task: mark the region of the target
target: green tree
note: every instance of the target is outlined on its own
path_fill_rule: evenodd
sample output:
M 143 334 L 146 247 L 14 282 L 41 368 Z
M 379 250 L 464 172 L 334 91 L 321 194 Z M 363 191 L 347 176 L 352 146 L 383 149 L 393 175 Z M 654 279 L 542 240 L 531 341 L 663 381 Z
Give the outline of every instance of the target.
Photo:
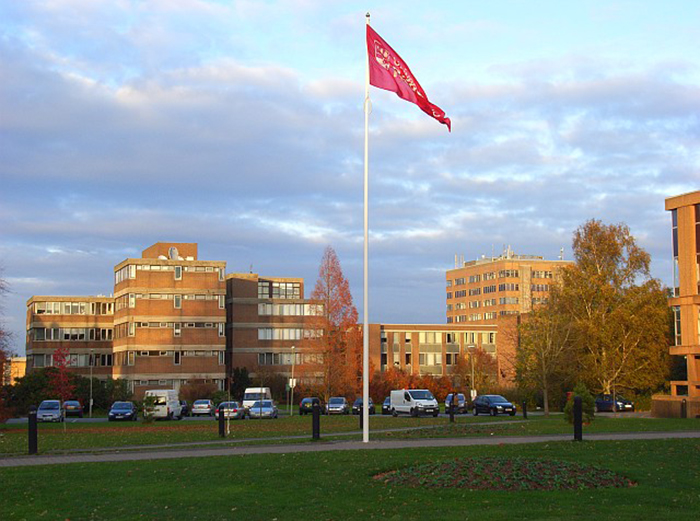
M 591 388 L 606 393 L 623 388 L 642 391 L 656 389 L 663 385 L 668 369 L 667 351 L 668 343 L 668 309 L 664 291 L 659 281 L 650 277 L 650 256 L 637 243 L 625 224 L 607 225 L 592 219 L 575 231 L 573 243 L 575 265 L 563 270 L 561 276 L 561 291 L 556 305 L 563 321 L 571 324 L 572 330 L 569 340 L 575 353 L 579 377 Z
M 572 334 L 572 323 L 567 315 L 561 312 L 560 289 L 555 283 L 550 290 L 550 296 L 548 302 L 538 307 L 523 319 L 519 327 L 520 344 L 516 354 L 516 380 L 523 389 L 542 392 L 545 417 L 549 415 L 549 404 L 552 389 L 561 389 L 561 383 L 568 377 L 571 370 L 572 347 L 570 341 Z
M 584 423 L 590 423 L 593 421 L 595 414 L 595 400 L 584 383 L 578 383 L 574 388 L 573 392 L 570 396 L 564 408 L 564 417 L 567 422 L 573 424 L 574 419 L 573 417 L 574 397 L 581 397 L 582 401 L 582 418 Z

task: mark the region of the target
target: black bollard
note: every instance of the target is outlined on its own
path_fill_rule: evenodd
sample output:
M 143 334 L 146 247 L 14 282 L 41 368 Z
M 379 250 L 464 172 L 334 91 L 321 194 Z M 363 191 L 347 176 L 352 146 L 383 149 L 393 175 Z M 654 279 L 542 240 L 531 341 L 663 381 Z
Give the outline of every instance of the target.
M 574 441 L 582 441 L 582 398 L 579 396 L 575 396 L 574 399 L 573 418 L 574 416 Z
M 218 420 L 219 436 L 223 438 L 227 437 L 226 436 L 225 421 L 224 416 L 224 407 L 220 407 L 219 410 Z
M 36 406 L 31 405 L 28 416 L 28 454 L 31 455 L 37 454 L 38 450 L 38 435 L 37 414 L 37 410 Z
M 527 403 L 528 402 L 524 401 L 522 403 L 522 410 L 523 418 L 526 419 L 527 419 Z
M 680 417 L 684 419 L 687 419 L 687 400 L 685 399 L 684 398 L 681 402 L 681 408 Z
M 363 430 L 364 414 L 364 406 L 360 409 L 359 418 L 359 426 L 360 430 Z
M 312 440 L 320 440 L 320 419 L 321 411 L 320 404 L 314 401 L 312 411 Z
M 450 401 L 449 410 L 449 421 L 450 423 L 454 423 L 454 419 L 455 401 L 457 397 L 457 393 L 453 393 Z

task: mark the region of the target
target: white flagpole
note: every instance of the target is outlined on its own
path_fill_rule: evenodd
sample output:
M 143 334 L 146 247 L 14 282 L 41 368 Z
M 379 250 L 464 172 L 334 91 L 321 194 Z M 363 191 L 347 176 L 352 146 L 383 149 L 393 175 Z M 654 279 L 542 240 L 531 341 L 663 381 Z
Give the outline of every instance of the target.
M 362 412 L 363 418 L 363 443 L 369 443 L 369 398 L 369 316 L 368 307 L 369 303 L 368 292 L 368 153 L 369 143 L 368 139 L 369 131 L 369 115 L 371 111 L 371 104 L 369 96 L 369 56 L 367 56 L 366 71 L 365 99 L 364 103 L 365 123 L 364 158 L 364 276 L 363 299 L 363 408 Z M 370 26 L 370 14 L 366 13 L 366 25 Z

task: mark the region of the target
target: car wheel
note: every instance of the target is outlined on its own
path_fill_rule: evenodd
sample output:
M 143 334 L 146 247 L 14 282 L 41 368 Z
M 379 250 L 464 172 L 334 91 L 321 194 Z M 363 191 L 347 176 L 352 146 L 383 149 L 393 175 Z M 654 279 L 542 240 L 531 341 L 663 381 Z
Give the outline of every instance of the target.
M 478 411 L 477 407 L 473 407 L 473 416 L 477 416 L 478 415 Z
M 417 417 L 417 412 L 415 408 L 412 408 L 410 411 L 410 415 L 413 417 Z
M 437 417 L 438 416 L 438 412 L 434 412 L 436 413 L 433 413 L 433 417 Z
M 491 416 L 496 416 L 497 414 L 497 413 L 496 409 L 491 409 L 490 412 Z
M 513 412 L 510 412 L 510 416 L 515 416 L 516 412 L 515 411 L 511 411 Z
M 391 414 L 393 417 L 397 417 L 398 415 L 398 414 L 394 408 L 391 409 Z

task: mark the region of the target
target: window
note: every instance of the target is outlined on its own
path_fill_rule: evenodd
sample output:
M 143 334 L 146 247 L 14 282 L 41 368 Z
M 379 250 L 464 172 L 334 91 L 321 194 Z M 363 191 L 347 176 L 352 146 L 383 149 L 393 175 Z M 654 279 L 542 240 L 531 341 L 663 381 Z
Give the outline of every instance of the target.
M 460 285 L 464 285 L 466 282 L 466 280 L 463 276 L 462 278 L 458 278 L 454 280 L 454 284 L 455 286 Z
M 220 365 L 224 365 L 225 363 L 225 352 L 223 351 L 218 351 L 218 364 Z
M 410 352 L 406 352 L 405 355 L 405 364 L 407 365 L 411 365 L 411 354 Z
M 454 297 L 457 298 L 462 298 L 466 297 L 467 291 L 465 290 L 454 291 Z
M 181 309 L 182 305 L 182 297 L 183 296 L 175 294 L 173 298 L 174 304 L 174 308 L 177 309 Z
M 446 297 L 448 299 L 452 299 L 453 295 L 452 292 L 447 292 Z
M 218 323 L 218 336 L 220 337 L 224 337 L 225 335 L 225 323 Z
M 180 266 L 175 266 L 174 269 L 174 280 L 182 280 L 182 267 Z
M 127 354 L 127 365 L 132 366 L 135 364 L 135 352 L 133 351 L 128 351 Z
M 45 328 L 35 328 L 34 331 L 34 340 L 39 341 L 44 341 L 45 339 Z
M 473 275 L 468 278 L 469 283 L 476 283 L 481 281 L 481 276 L 480 274 L 478 275 Z
M 179 351 L 174 351 L 174 365 L 181 365 L 181 352 Z
M 218 304 L 219 309 L 224 309 L 225 307 L 225 295 L 219 295 L 218 298 Z
M 469 296 L 476 296 L 481 294 L 481 288 L 473 288 L 468 291 Z
M 180 337 L 181 335 L 181 323 L 174 323 L 174 336 L 176 337 Z
M 491 285 L 483 288 L 483 293 L 486 294 L 496 292 L 496 285 Z
M 136 297 L 135 294 L 130 293 L 128 296 L 128 307 L 130 308 L 134 308 L 135 306 Z

